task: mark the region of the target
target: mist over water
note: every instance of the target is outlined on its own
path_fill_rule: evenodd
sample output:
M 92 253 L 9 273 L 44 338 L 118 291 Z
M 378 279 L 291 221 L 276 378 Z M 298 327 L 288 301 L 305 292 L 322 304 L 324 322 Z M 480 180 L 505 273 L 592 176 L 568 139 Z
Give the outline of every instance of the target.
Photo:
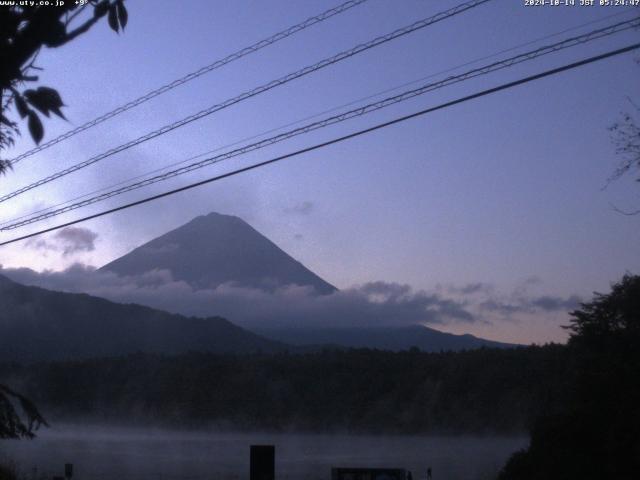
M 381 467 L 406 468 L 412 471 L 414 480 L 422 480 L 425 476 L 427 467 L 432 467 L 434 480 L 480 480 L 493 478 L 511 453 L 527 444 L 526 436 L 385 436 L 330 434 L 179 432 L 145 429 L 101 428 L 57 425 L 53 428 L 45 430 L 33 441 L 0 441 L 0 459 L 14 461 L 26 479 L 63 475 L 64 463 L 74 463 L 74 480 L 132 479 L 141 480 L 161 479 L 174 480 L 234 479 L 243 480 L 249 477 L 249 445 L 254 444 L 274 444 L 276 448 L 276 479 L 281 480 L 329 480 L 331 467 Z

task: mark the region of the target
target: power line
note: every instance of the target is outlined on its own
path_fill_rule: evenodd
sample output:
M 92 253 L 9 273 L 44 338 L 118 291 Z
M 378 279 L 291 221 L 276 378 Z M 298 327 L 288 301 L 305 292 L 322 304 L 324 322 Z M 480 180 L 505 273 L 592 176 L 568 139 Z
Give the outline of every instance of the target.
M 458 75 L 451 76 L 437 82 L 427 84 L 415 89 L 333 116 L 314 122 L 280 134 L 192 164 L 104 193 L 70 205 L 3 226 L 0 230 L 7 231 L 50 218 L 150 185 L 263 148 L 299 135 L 304 134 L 385 108 L 394 104 L 402 102 L 431 91 L 473 78 L 500 70 L 568 48 L 618 33 L 636 27 L 640 25 L 640 18 L 635 18 L 595 30 L 591 32 L 555 43 L 468 71 Z
M 308 116 L 235 141 L 198 154 L 177 162 L 172 163 L 120 181 L 116 183 L 91 191 L 65 201 L 0 222 L 0 231 L 2 226 L 6 225 L 42 212 L 49 211 L 76 201 L 119 186 L 154 174 L 199 158 L 243 143 L 303 122 L 380 96 L 400 89 L 459 69 L 521 48 L 573 31 L 617 17 L 628 14 L 629 10 L 615 13 L 549 34 L 466 62 L 414 80 L 397 85 L 357 99 Z
M 82 132 L 148 101 L 177 87 L 210 72 L 289 37 L 316 24 L 320 23 L 332 17 L 340 14 L 354 7 L 364 3 L 369 0 L 350 0 L 315 16 L 310 17 L 299 23 L 242 49 L 156 89 L 79 126 L 8 161 L 13 165 L 26 158 L 46 149 Z
M 101 212 L 32 233 L 0 243 L 3 246 L 89 220 L 156 200 L 178 193 L 262 167 L 290 158 L 335 144 L 430 113 L 485 96 L 550 76 L 635 50 L 640 48 L 640 42 L 622 48 L 575 62 L 510 82 L 463 97 L 407 115 L 343 136 L 258 163 L 238 169 L 197 182 Z
M 426 18 L 357 46 L 277 79 L 218 104 L 214 105 L 166 126 L 79 163 L 0 197 L 0 203 L 10 199 L 25 192 L 79 170 L 120 152 L 207 116 L 247 99 L 260 94 L 331 65 L 378 46 L 476 7 L 492 0 L 470 0 L 450 9 Z

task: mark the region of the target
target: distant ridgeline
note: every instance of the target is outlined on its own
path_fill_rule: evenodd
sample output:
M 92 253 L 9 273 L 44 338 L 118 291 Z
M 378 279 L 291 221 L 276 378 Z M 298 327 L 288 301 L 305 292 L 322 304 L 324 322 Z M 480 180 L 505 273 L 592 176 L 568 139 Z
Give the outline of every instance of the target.
M 86 422 L 149 425 L 186 428 L 211 427 L 234 429 L 376 432 L 399 433 L 439 432 L 466 433 L 524 432 L 541 408 L 549 408 L 549 402 L 561 401 L 555 397 L 564 376 L 567 355 L 566 346 L 552 346 L 511 349 L 482 349 L 454 353 L 392 352 L 373 350 L 330 350 L 306 354 L 264 354 L 242 355 L 191 354 L 172 356 L 137 354 L 123 357 L 28 365 L 0 364 L 0 381 L 20 386 L 21 391 L 38 404 L 51 423 L 81 420 Z
M 0 362 L 31 362 L 77 360 L 99 357 L 118 356 L 134 353 L 158 353 L 174 355 L 191 352 L 243 354 L 247 353 L 306 352 L 319 349 L 324 345 L 377 348 L 389 350 L 403 350 L 415 345 L 426 351 L 455 350 L 485 347 L 509 347 L 513 346 L 477 338 L 470 335 L 455 335 L 437 331 L 423 326 L 322 329 L 262 330 L 257 334 L 242 328 L 221 317 L 195 318 L 171 313 L 135 304 L 121 304 L 88 295 L 59 292 L 19 284 L 0 274 Z
M 135 304 L 120 304 L 89 295 L 59 292 L 18 284 L 0 274 L 0 362 L 32 362 L 54 360 L 66 360 L 123 355 L 135 352 L 156 352 L 175 354 L 193 351 L 225 353 L 274 352 L 290 348 L 284 344 L 270 340 L 243 329 L 220 317 L 198 318 L 182 316 Z

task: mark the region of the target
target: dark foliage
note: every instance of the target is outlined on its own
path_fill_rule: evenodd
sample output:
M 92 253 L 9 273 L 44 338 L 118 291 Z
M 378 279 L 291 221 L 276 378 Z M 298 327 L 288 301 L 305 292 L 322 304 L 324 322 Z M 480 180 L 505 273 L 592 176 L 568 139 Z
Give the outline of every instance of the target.
M 35 406 L 30 400 L 5 386 L 0 383 L 0 438 L 32 438 L 35 432 L 43 425 L 47 426 L 46 422 Z
M 43 86 L 32 89 L 20 90 L 28 82 L 37 82 L 39 77 L 33 74 L 33 70 L 42 70 L 33 64 L 43 47 L 56 48 L 66 44 L 86 32 L 103 17 L 107 14 L 109 26 L 117 33 L 126 26 L 128 19 L 127 11 L 122 0 L 90 0 L 81 5 L 77 2 L 68 1 L 61 5 L 48 5 L 26 6 L 17 5 L 0 7 L 0 90 L 1 94 L 0 109 L 0 151 L 14 145 L 15 138 L 20 132 L 17 120 L 9 118 L 6 111 L 12 104 L 19 118 L 26 121 L 31 136 L 36 143 L 40 142 L 44 135 L 44 128 L 38 112 L 48 117 L 52 113 L 64 119 L 61 109 L 64 105 L 61 97 L 55 89 Z M 6 172 L 10 165 L 5 161 L 0 160 L 0 173 Z M 83 11 L 89 6 L 93 7 L 93 14 L 83 15 Z
M 240 429 L 391 432 L 398 433 L 438 432 L 523 432 L 538 413 L 537 405 L 557 400 L 555 394 L 565 374 L 566 346 L 551 346 L 514 349 L 482 349 L 453 353 L 424 353 L 417 350 L 397 352 L 371 350 L 327 351 L 307 354 L 243 355 L 188 354 L 175 357 L 139 354 L 123 357 L 26 366 L 0 365 L 0 377 L 21 385 L 25 392 L 46 406 L 50 416 L 60 421 L 84 419 L 88 421 L 150 424 L 175 427 L 193 427 L 211 425 Z
M 18 476 L 15 469 L 13 465 L 9 464 L 0 464 L 0 480 L 17 480 Z
M 513 456 L 505 467 L 500 478 L 504 480 L 514 479 L 636 479 L 640 470 L 640 277 L 627 275 L 613 287 L 609 295 L 596 294 L 594 300 L 571 314 L 573 318 L 569 327 L 572 332 L 568 349 L 571 367 L 563 383 L 563 401 L 537 418 L 531 432 L 530 448 Z
M 583 304 L 582 308 L 571 313 L 572 320 L 567 328 L 571 331 L 570 344 L 588 351 L 607 353 L 624 344 L 638 345 L 640 338 L 640 276 L 625 275 L 620 282 L 612 286 L 612 291 L 608 294 L 595 293 L 593 302 Z

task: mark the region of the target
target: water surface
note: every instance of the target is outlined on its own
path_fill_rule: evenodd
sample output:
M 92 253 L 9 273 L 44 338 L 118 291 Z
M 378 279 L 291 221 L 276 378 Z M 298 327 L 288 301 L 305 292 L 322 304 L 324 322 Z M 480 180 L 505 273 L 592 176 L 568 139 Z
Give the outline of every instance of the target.
M 330 467 L 375 467 L 406 468 L 412 471 L 414 480 L 424 479 L 427 466 L 432 468 L 434 480 L 481 480 L 493 478 L 511 453 L 527 444 L 525 436 L 393 436 L 314 434 L 221 433 L 215 432 L 186 433 L 144 429 L 57 427 L 43 430 L 34 441 L 0 441 L 0 457 L 14 461 L 27 479 L 62 475 L 65 462 L 74 463 L 76 480 L 112 480 L 116 479 L 163 480 L 247 479 L 249 467 L 249 445 L 254 444 L 273 444 L 276 448 L 276 479 L 281 480 L 330 480 Z

